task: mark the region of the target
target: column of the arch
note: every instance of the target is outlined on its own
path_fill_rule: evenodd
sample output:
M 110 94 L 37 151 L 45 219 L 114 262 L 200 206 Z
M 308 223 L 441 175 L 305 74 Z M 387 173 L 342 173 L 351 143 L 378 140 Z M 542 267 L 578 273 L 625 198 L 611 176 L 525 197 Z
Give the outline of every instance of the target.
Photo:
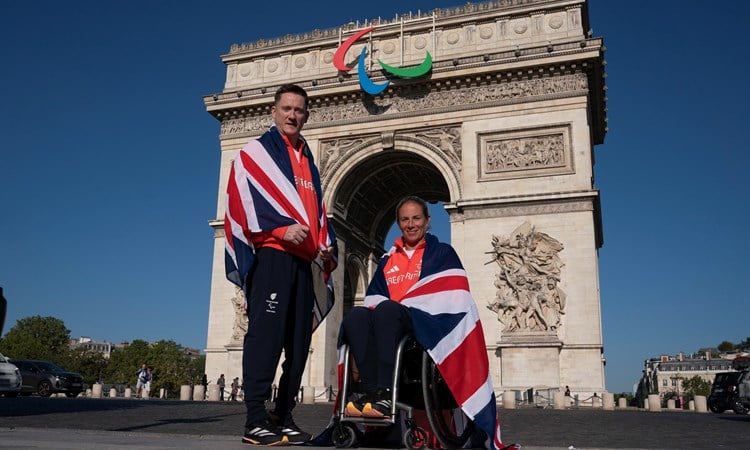
M 237 295 L 236 287 L 226 279 L 224 255 L 225 241 L 223 222 L 226 186 L 232 161 L 236 156 L 237 152 L 247 140 L 246 138 L 236 138 L 234 139 L 223 139 L 221 143 L 222 150 L 217 195 L 216 220 L 210 222 L 210 226 L 214 229 L 214 245 L 212 262 L 211 285 L 208 320 L 208 328 L 206 348 L 206 363 L 205 372 L 209 380 L 216 380 L 222 372 L 231 379 L 238 377 L 242 378 L 242 348 L 241 341 L 237 342 L 232 340 L 235 312 L 231 299 Z
M 337 388 L 337 376 L 338 364 L 337 345 L 338 333 L 343 314 L 343 292 L 344 288 L 345 264 L 347 253 L 347 243 L 344 237 L 337 236 L 338 248 L 339 267 L 332 273 L 335 299 L 334 305 L 331 311 L 312 336 L 311 349 L 311 359 L 308 363 L 308 372 L 303 377 L 303 382 L 309 380 L 310 385 L 314 386 L 317 392 L 322 392 L 328 387 Z M 317 399 L 322 401 L 322 396 Z

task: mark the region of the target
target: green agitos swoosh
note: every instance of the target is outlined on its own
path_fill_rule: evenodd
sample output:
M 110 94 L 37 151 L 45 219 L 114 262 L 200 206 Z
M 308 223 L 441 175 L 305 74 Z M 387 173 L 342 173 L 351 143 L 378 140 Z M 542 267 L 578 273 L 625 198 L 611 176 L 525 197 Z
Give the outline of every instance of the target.
M 427 50 L 425 59 L 419 65 L 411 67 L 401 68 L 391 66 L 378 59 L 378 62 L 384 70 L 390 74 L 403 78 L 416 78 L 424 75 L 430 71 L 432 67 L 432 61 L 431 54 Z

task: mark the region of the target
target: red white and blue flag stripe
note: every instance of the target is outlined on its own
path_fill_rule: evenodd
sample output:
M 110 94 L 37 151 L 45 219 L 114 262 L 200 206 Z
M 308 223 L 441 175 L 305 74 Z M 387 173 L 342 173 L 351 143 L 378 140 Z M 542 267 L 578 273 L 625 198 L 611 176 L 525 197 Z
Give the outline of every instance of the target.
M 225 236 L 225 267 L 227 279 L 247 292 L 246 279 L 255 261 L 255 251 L 251 238 L 251 233 L 264 232 L 297 223 L 309 226 L 312 220 L 318 220 L 320 232 L 318 237 L 319 249 L 336 248 L 333 228 L 328 222 L 322 195 L 319 172 L 314 164 L 312 155 L 306 142 L 303 149 L 308 159 L 318 200 L 319 217 L 309 218 L 295 185 L 293 170 L 285 142 L 276 128 L 272 128 L 256 140 L 252 140 L 238 153 L 231 168 L 227 188 L 227 201 L 224 224 Z M 329 292 L 324 298 L 316 298 L 314 328 L 323 320 L 333 305 L 332 281 L 328 272 L 322 272 Z
M 470 293 L 468 279 L 459 258 L 452 247 L 438 241 L 436 237 L 427 233 L 420 278 L 409 290 L 400 303 L 410 309 L 415 338 L 433 359 L 457 402 L 468 417 L 489 436 L 486 448 L 495 449 L 504 448 L 501 440 L 494 393 L 484 336 L 476 305 Z M 365 306 L 373 307 L 382 301 L 390 301 L 385 277 L 382 269 L 395 248 L 391 249 L 381 260 L 365 297 Z

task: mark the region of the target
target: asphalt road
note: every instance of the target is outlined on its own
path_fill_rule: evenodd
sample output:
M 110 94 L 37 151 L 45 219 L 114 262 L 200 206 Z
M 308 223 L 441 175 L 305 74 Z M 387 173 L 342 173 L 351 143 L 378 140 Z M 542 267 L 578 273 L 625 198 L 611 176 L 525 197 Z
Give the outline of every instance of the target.
M 0 448 L 180 448 L 184 449 L 203 448 L 219 449 L 248 447 L 240 444 L 245 412 L 244 405 L 238 402 L 206 402 L 158 400 L 18 397 L 14 398 L 0 398 Z M 750 415 L 740 416 L 731 413 L 719 414 L 676 411 L 649 412 L 633 409 L 610 411 L 583 409 L 556 410 L 528 407 L 511 410 L 499 410 L 502 423 L 502 436 L 505 443 L 518 442 L 525 450 L 544 449 L 567 449 L 571 446 L 579 450 L 608 449 L 750 449 Z M 295 411 L 295 420 L 300 427 L 314 434 L 324 430 L 332 411 L 332 404 L 299 405 Z

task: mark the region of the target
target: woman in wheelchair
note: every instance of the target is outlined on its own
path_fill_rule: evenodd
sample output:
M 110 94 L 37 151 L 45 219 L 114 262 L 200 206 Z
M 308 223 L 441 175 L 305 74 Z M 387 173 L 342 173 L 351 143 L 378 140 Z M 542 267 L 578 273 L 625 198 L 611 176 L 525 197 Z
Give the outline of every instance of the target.
M 353 356 L 360 384 L 366 394 L 357 401 L 347 403 L 346 414 L 352 416 L 362 416 L 375 418 L 390 416 L 392 408 L 391 404 L 393 375 L 397 347 L 402 338 L 412 331 L 409 309 L 399 303 L 405 294 L 419 279 L 430 219 L 426 202 L 419 197 L 407 197 L 398 202 L 396 221 L 402 233 L 387 256 L 383 258 L 370 285 L 364 306 L 355 307 L 344 317 L 342 325 L 342 338 L 349 346 Z M 387 287 L 387 295 L 375 294 L 374 284 L 382 279 Z
M 344 415 L 368 418 L 391 418 L 393 397 L 392 392 L 397 350 L 403 337 L 411 334 L 427 354 L 434 373 L 439 373 L 440 382 L 446 385 L 455 402 L 477 431 L 472 440 L 479 436 L 488 449 L 505 448 L 501 442 L 496 410 L 496 404 L 483 332 L 477 309 L 469 290 L 468 279 L 458 256 L 452 247 L 428 233 L 430 221 L 427 203 L 419 197 L 409 196 L 399 201 L 396 208 L 396 222 L 402 234 L 380 261 L 367 290 L 363 306 L 355 307 L 343 318 L 340 341 L 348 345 L 354 368 L 350 373 L 352 380 L 359 382 L 365 395 L 346 404 Z M 431 427 L 446 448 L 458 448 L 466 439 L 465 435 L 455 442 L 445 442 L 436 428 L 446 428 L 441 415 L 428 413 Z M 434 396 L 436 391 L 429 394 L 430 385 L 423 383 L 424 396 Z

